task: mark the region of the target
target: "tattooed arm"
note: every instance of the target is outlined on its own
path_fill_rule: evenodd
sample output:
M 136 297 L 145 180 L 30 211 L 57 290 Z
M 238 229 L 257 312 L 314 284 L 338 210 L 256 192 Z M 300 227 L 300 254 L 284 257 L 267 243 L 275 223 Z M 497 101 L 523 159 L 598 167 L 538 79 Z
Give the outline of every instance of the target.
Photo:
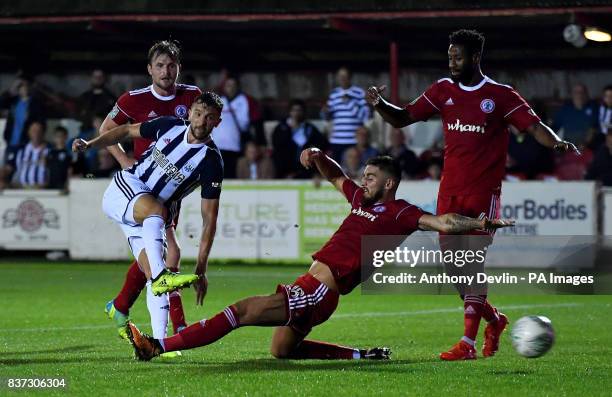
M 486 218 L 482 219 L 478 219 L 464 216 L 454 213 L 449 213 L 444 215 L 436 216 L 427 214 L 422 216 L 419 220 L 419 227 L 421 230 L 436 231 L 451 234 L 458 234 L 479 229 L 483 230 L 488 229 L 494 229 L 506 227 L 515 225 L 513 220 L 499 219 L 490 220 Z

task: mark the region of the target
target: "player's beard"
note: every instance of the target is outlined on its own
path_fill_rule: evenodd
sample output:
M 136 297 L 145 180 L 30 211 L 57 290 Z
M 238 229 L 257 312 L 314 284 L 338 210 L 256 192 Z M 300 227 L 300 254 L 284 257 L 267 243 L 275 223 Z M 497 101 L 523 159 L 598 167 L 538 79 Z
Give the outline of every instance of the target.
M 456 83 L 469 84 L 474 74 L 474 65 L 470 62 L 470 63 L 465 65 L 458 75 L 454 75 L 449 71 L 450 78 Z
M 368 207 L 374 204 L 379 201 L 382 197 L 384 192 L 383 193 L 383 189 L 378 189 L 375 193 L 368 197 L 365 196 L 365 193 L 361 201 L 362 206 L 367 207 Z

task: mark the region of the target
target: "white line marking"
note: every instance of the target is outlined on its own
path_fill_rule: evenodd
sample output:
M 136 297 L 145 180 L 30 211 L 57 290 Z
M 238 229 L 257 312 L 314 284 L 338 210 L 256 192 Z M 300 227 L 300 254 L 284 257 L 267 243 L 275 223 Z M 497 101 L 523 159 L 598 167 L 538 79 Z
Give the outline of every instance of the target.
M 343 313 L 333 315 L 330 320 L 346 318 L 367 317 L 409 316 L 416 315 L 424 315 L 444 313 L 454 313 L 463 311 L 463 307 L 456 307 L 454 308 L 445 308 L 411 311 L 389 312 L 373 312 Z M 85 330 L 110 329 L 115 329 L 114 325 L 109 324 L 107 325 L 89 325 L 69 327 L 55 327 L 33 328 L 4 328 L 0 329 L 0 333 L 5 332 L 41 332 L 62 331 Z M 549 308 L 576 307 L 583 306 L 583 304 L 571 303 L 560 303 L 558 304 L 536 304 L 514 305 L 508 305 L 500 307 L 503 310 L 516 310 L 536 308 Z

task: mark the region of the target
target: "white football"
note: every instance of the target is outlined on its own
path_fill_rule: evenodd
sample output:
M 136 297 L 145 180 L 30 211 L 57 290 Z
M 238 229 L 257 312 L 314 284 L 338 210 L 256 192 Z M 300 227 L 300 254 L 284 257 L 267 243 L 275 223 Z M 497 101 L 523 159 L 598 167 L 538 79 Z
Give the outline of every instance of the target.
M 516 351 L 521 355 L 525 357 L 532 358 L 539 357 L 545 354 L 552 346 L 554 342 L 555 336 L 551 321 L 547 317 L 541 316 L 525 316 L 516 321 L 511 332 L 512 343 Z

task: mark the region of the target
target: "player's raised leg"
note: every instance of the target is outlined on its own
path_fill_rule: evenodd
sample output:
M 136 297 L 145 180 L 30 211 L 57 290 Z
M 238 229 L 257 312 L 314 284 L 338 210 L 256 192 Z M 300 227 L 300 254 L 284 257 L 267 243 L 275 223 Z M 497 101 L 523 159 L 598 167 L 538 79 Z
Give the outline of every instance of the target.
M 195 275 L 181 275 L 167 271 L 163 257 L 164 251 L 164 232 L 165 220 L 167 216 L 167 211 L 159 201 L 149 194 L 142 194 L 135 203 L 133 209 L 133 217 L 136 222 L 142 225 L 142 239 L 144 243 L 144 250 L 146 251 L 147 263 L 139 262 L 142 267 L 147 279 L 151 280 L 151 290 L 154 295 L 159 295 L 179 289 L 189 285 L 196 281 L 198 277 Z

